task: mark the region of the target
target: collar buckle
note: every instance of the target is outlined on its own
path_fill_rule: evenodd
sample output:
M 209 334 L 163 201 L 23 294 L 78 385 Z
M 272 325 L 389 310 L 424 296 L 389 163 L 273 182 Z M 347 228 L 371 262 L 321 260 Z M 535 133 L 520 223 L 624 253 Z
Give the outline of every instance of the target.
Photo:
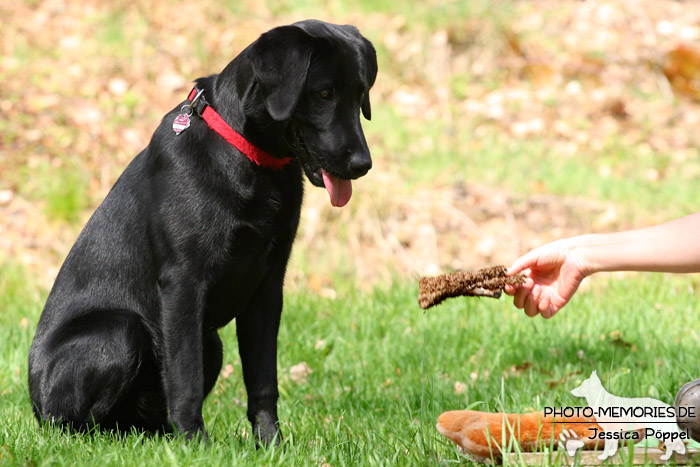
M 209 105 L 204 96 L 204 90 L 194 85 L 187 98 L 187 102 L 182 107 L 178 118 L 187 119 L 187 125 L 182 129 L 176 128 L 177 118 L 173 125 L 173 129 L 177 135 L 189 126 L 189 117 L 195 112 L 202 118 L 213 131 L 217 133 L 254 163 L 261 167 L 280 170 L 292 161 L 290 157 L 280 158 L 276 158 L 260 149 L 251 143 L 224 121 L 218 113 Z
M 201 89 L 195 86 L 190 93 L 188 97 L 189 102 L 187 105 L 200 116 L 201 116 L 208 104 L 204 96 L 204 89 Z

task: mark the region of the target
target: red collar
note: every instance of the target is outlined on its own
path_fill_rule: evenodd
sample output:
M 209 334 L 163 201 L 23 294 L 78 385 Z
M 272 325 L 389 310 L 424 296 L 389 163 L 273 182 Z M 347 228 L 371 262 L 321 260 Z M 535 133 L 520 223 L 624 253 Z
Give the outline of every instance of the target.
M 279 158 L 275 157 L 265 152 L 251 143 L 224 121 L 222 117 L 208 104 L 203 95 L 204 90 L 195 86 L 188 95 L 188 103 L 183 106 L 183 108 L 173 124 L 173 130 L 178 134 L 189 126 L 189 117 L 194 110 L 202 117 L 209 127 L 221 136 L 258 166 L 265 168 L 278 170 L 283 168 L 291 161 L 291 157 Z M 176 129 L 176 123 L 180 120 L 180 127 Z

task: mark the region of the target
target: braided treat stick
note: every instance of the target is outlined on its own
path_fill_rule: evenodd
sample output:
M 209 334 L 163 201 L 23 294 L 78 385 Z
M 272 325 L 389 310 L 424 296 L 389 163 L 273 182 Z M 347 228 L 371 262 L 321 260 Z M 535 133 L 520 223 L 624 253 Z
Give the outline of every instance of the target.
M 518 285 L 523 283 L 525 279 L 525 274 L 517 274 L 510 276 L 506 276 L 507 267 L 500 265 L 475 271 L 463 271 L 431 277 L 422 277 L 419 281 L 419 294 L 418 301 L 421 308 L 426 309 L 438 304 L 448 298 L 460 296 L 482 296 L 494 298 L 499 298 L 505 285 Z

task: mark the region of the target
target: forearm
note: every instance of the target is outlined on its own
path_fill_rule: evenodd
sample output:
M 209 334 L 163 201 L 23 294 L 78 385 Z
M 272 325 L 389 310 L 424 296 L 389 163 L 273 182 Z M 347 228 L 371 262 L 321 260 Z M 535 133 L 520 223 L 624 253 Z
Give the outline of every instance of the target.
M 572 247 L 582 259 L 586 268 L 586 275 L 601 271 L 648 271 L 682 273 L 700 272 L 700 212 L 685 217 L 654 226 L 645 228 L 606 234 L 594 234 L 573 238 Z

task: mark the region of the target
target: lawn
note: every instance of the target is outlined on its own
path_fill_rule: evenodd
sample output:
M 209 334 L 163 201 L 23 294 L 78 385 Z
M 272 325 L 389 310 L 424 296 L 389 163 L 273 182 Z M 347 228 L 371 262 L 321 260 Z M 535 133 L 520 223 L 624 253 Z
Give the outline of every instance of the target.
M 433 426 L 442 411 L 469 408 L 480 410 L 518 412 L 546 406 L 576 406 L 582 403 L 568 393 L 595 369 L 610 392 L 627 397 L 654 397 L 671 403 L 679 386 L 697 376 L 697 338 L 695 331 L 699 281 L 656 275 L 639 275 L 621 281 L 611 277 L 597 280 L 590 289 L 581 293 L 567 309 L 549 321 L 527 319 L 506 300 L 454 299 L 426 312 L 417 308 L 415 283 L 405 282 L 367 292 L 343 287 L 332 300 L 303 289 L 287 294 L 279 341 L 280 419 L 285 438 L 281 448 L 256 450 L 245 415 L 245 395 L 233 324 L 222 331 L 225 351 L 223 375 L 205 403 L 204 418 L 212 439 L 208 446 L 140 434 L 117 437 L 103 434 L 69 435 L 50 428 L 41 429 L 32 416 L 26 385 L 26 354 L 46 291 L 39 291 L 17 270 L 3 269 L 2 325 L 0 329 L 0 350 L 7 363 L 0 371 L 3 399 L 0 415 L 0 459 L 11 464 L 54 465 L 225 465 L 408 465 L 469 463 Z
M 227 5 L 212 0 L 174 5 L 169 2 L 41 2 L 16 0 L 0 4 L 4 32 L 0 42 L 0 204 L 0 465 L 447 465 L 472 463 L 434 429 L 441 412 L 458 409 L 517 412 L 552 406 L 581 405 L 569 392 L 595 369 L 609 392 L 626 397 L 653 397 L 671 403 L 682 384 L 699 377 L 697 316 L 700 281 L 697 275 L 610 274 L 590 279 L 569 305 L 551 320 L 528 319 L 508 299 L 453 299 L 425 312 L 416 305 L 418 275 L 510 262 L 530 248 L 563 236 L 646 225 L 696 211 L 700 194 L 700 106 L 698 96 L 684 88 L 685 73 L 700 70 L 700 52 L 677 58 L 671 51 L 680 44 L 700 50 L 700 6 L 653 0 L 638 9 L 621 0 L 542 2 L 530 1 L 361 1 L 244 2 Z M 67 434 L 38 424 L 32 415 L 27 388 L 27 354 L 41 310 L 57 270 L 82 226 L 131 158 L 145 145 L 162 115 L 183 97 L 194 78 L 216 72 L 263 31 L 307 17 L 356 25 L 377 47 L 380 71 L 372 96 L 373 120 L 363 123 L 375 164 L 368 176 L 356 182 L 352 202 L 341 210 L 329 208 L 326 191 L 308 188 L 298 236 L 288 274 L 278 353 L 282 446 L 257 450 L 250 434 L 234 322 L 220 332 L 225 347 L 224 370 L 204 406 L 204 420 L 212 439 L 207 446 L 151 435 Z

